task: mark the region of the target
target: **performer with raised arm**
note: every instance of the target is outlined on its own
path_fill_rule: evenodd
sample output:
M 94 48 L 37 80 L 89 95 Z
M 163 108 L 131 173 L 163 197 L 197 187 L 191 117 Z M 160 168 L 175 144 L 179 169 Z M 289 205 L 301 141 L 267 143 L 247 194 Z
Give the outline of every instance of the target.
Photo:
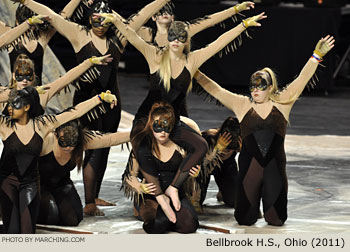
M 150 84 L 149 91 L 147 96 L 136 113 L 131 134 L 131 139 L 139 132 L 143 129 L 146 123 L 150 109 L 155 102 L 165 101 L 171 104 L 174 108 L 176 121 L 175 126 L 170 137 L 174 142 L 186 150 L 187 154 L 186 158 L 182 161 L 177 174 L 165 193 L 170 197 L 174 206 L 176 211 L 180 211 L 181 205 L 178 195 L 178 189 L 187 178 L 190 169 L 201 163 L 208 149 L 207 144 L 203 138 L 182 122 L 180 122 L 180 107 L 187 94 L 191 89 L 191 80 L 193 75 L 204 62 L 223 48 L 238 36 L 250 26 L 261 26 L 257 21 L 266 17 L 263 13 L 245 20 L 234 28 L 220 36 L 217 40 L 213 42 L 206 47 L 192 52 L 188 50 L 190 38 L 188 36 L 186 24 L 178 21 L 174 22 L 169 29 L 168 36 L 169 45 L 165 48 L 160 48 L 146 42 L 141 38 L 137 34 L 131 27 L 124 24 L 123 19 L 119 17 L 116 13 L 111 14 L 105 13 L 103 14 L 94 14 L 96 18 L 105 18 L 102 24 L 113 22 L 121 33 L 143 54 L 148 63 L 150 71 Z M 154 162 L 146 158 L 145 153 L 151 149 L 146 141 L 138 146 L 133 145 L 133 149 L 142 172 L 148 183 L 153 182 L 155 173 L 154 168 Z M 161 188 L 157 187 L 155 195 L 159 195 L 163 193 Z
M 14 41 L 7 46 L 10 58 L 11 69 L 13 72 L 13 67 L 15 62 L 17 58 L 20 54 L 25 54 L 34 62 L 35 68 L 35 85 L 41 85 L 42 81 L 43 61 L 44 52 L 49 42 L 54 35 L 56 31 L 49 23 L 45 18 L 45 22 L 41 22 L 37 23 L 35 19 L 31 18 L 35 13 L 22 4 L 17 6 L 16 15 L 16 26 L 17 26 L 27 20 L 30 25 L 30 29 L 25 31 L 20 38 Z M 71 0 L 65 7 L 61 12 L 62 18 L 70 18 L 73 14 L 81 2 L 85 2 L 87 0 Z M 0 23 L 0 35 L 12 29 L 11 27 L 1 22 Z M 41 17 L 48 17 L 46 16 L 38 15 Z M 16 29 L 17 27 L 13 28 Z
M 114 27 L 109 24 L 102 23 L 102 19 L 92 17 L 93 13 L 99 13 L 104 12 L 111 13 L 112 11 L 107 1 L 103 0 L 95 0 L 86 15 L 88 22 L 86 27 L 68 21 L 45 6 L 37 3 L 31 0 L 19 0 L 26 6 L 36 13 L 45 14 L 51 18 L 51 24 L 56 30 L 70 41 L 76 54 L 78 63 L 94 55 L 98 56 L 108 54 L 112 55 L 113 61 L 107 66 L 97 68 L 100 73 L 97 78 L 93 75 L 89 77 L 95 81 L 89 87 L 81 85 L 80 90 L 75 91 L 73 104 L 76 104 L 89 98 L 98 93 L 107 89 L 117 96 L 118 103 L 115 109 L 111 110 L 108 109 L 106 114 L 99 115 L 99 119 L 92 122 L 88 122 L 82 121 L 82 123 L 90 129 L 106 132 L 116 132 L 119 125 L 121 113 L 121 102 L 119 88 L 117 78 L 119 61 L 127 42 L 126 38 L 117 35 L 118 33 Z M 99 193 L 102 181 L 105 171 L 110 148 L 105 148 L 86 151 L 83 168 L 85 191 L 85 203 L 90 205 L 95 202 L 98 205 L 115 205 L 98 198 Z M 170 0 L 155 0 L 146 6 L 139 12 L 129 20 L 129 24 L 133 29 L 138 30 L 143 24 L 163 7 Z M 85 208 L 84 212 L 91 215 L 96 215 L 95 208 L 93 210 Z M 97 181 L 90 181 L 91 173 L 97 174 Z
M 109 54 L 105 56 L 88 58 L 82 63 L 69 71 L 65 75 L 53 82 L 48 84 L 36 87 L 36 88 L 39 93 L 41 107 L 45 108 L 46 107 L 51 98 L 59 92 L 69 84 L 75 81 L 93 66 L 96 65 L 105 65 L 109 63 L 112 59 Z M 35 77 L 36 77 L 34 69 L 35 69 L 34 62 L 28 58 L 28 56 L 24 54 L 20 54 L 14 64 L 14 71 L 12 75 L 11 83 L 9 84 L 10 88 L 20 90 L 26 87 L 35 85 Z M 5 103 L 1 103 L 0 106 L 3 114 L 8 115 L 7 106 L 9 105 Z M 84 83 L 83 85 L 88 85 L 88 83 Z M 4 100 L 7 100 L 7 97 L 4 97 Z M 2 101 L 0 98 L 0 102 Z
M 29 16 L 28 20 L 25 20 L 19 25 L 14 28 L 7 27 L 6 25 L 1 22 L 0 23 L 1 32 L 0 37 L 0 49 L 2 49 L 5 47 L 7 47 L 17 39 L 23 35 L 28 30 L 33 26 L 45 22 L 43 21 L 48 19 L 48 17 L 46 16 L 41 15 L 38 15 L 30 17 Z
M 275 73 L 269 68 L 264 68 L 251 75 L 249 87 L 251 98 L 229 92 L 202 74 L 198 72 L 196 78 L 205 90 L 220 101 L 224 105 L 235 113 L 240 123 L 242 139 L 242 147 L 239 157 L 239 166 L 237 203 L 235 209 L 235 219 L 241 225 L 252 225 L 258 220 L 260 202 L 262 198 L 265 221 L 270 225 L 279 226 L 283 225 L 287 218 L 287 194 L 288 188 L 286 172 L 286 157 L 284 149 L 284 141 L 291 108 L 314 74 L 320 61 L 334 46 L 335 39 L 329 35 L 319 40 L 311 57 L 301 71 L 298 77 L 280 92 L 278 88 Z
M 70 172 L 77 167 L 78 172 L 81 170 L 84 150 L 109 147 L 118 145 L 129 141 L 130 132 L 102 133 L 83 129 L 78 119 L 66 123 L 57 128 L 44 139 L 43 147 L 39 161 L 39 166 L 41 197 L 38 223 L 42 224 L 72 226 L 77 226 L 83 218 L 83 209 L 81 201 L 73 182 L 70 178 Z
M 112 107 L 116 105 L 116 97 L 108 92 L 96 96 L 76 106 L 68 111 L 58 115 L 43 115 L 43 109 L 40 104 L 38 92 L 32 87 L 27 87 L 21 90 L 12 90 L 9 97 L 8 103 L 9 117 L 4 116 L 0 116 L 0 135 L 4 146 L 0 162 L 0 198 L 4 228 L 4 233 L 35 233 L 35 226 L 39 209 L 40 195 L 38 191 L 39 178 L 38 171 L 38 161 L 43 145 L 43 139 L 56 128 L 68 121 L 78 118 L 90 110 L 103 101 L 110 102 Z

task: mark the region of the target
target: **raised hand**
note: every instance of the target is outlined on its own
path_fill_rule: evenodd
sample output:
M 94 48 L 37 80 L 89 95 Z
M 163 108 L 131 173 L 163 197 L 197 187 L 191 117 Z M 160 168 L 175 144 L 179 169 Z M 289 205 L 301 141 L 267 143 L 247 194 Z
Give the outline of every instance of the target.
M 94 13 L 93 16 L 94 19 L 100 18 L 104 18 L 102 22 L 101 21 L 101 25 L 107 24 L 109 23 L 113 23 L 117 20 L 118 16 L 114 13 Z
M 37 92 L 39 93 L 37 94 L 45 94 L 48 89 L 49 91 L 50 87 L 44 86 L 37 86 L 35 87 Z
M 319 60 L 323 60 L 322 59 L 334 46 L 334 44 L 335 40 L 333 36 L 328 35 L 325 37 L 320 39 L 317 44 L 313 53 L 316 54 L 316 58 L 318 55 Z
M 200 172 L 201 168 L 201 167 L 200 165 L 196 165 L 196 167 L 192 167 L 189 172 L 189 175 L 193 178 L 199 177 L 198 176 Z
M 224 132 L 224 133 L 220 135 L 214 148 L 214 150 L 219 151 L 217 152 L 222 152 L 231 142 L 232 141 L 231 137 L 232 137 L 230 133 L 226 132 Z
M 104 56 L 98 57 L 96 57 L 94 56 L 89 59 L 91 63 L 95 64 L 96 65 L 108 65 L 108 63 L 113 61 L 113 57 L 112 59 L 111 54 L 109 54 Z
M 265 12 L 262 12 L 261 14 L 248 18 L 242 21 L 243 26 L 246 28 L 253 26 L 261 26 L 261 24 L 256 21 L 259 21 L 268 17 L 265 14 Z
M 32 16 L 32 17 L 28 19 L 28 24 L 31 25 L 35 25 L 44 23 L 44 21 L 48 21 L 50 20 L 49 16 L 45 15 L 35 15 L 37 16 Z
M 113 108 L 117 103 L 117 99 L 115 95 L 113 94 L 108 90 L 105 92 L 103 92 L 98 96 L 101 101 L 104 101 L 111 104 L 111 108 Z
M 233 7 L 236 13 L 243 12 L 241 11 L 252 9 L 256 6 L 254 6 L 255 4 L 254 2 L 246 1 L 247 2 L 243 2 L 239 4 L 238 4 Z

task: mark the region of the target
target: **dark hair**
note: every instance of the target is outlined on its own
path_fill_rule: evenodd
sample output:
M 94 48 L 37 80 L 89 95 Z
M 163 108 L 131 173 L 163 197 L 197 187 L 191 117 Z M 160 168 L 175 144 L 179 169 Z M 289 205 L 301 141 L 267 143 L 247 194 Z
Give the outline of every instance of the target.
M 169 3 L 168 3 L 160 9 L 158 13 L 157 14 L 153 15 L 155 16 L 159 13 L 163 13 L 166 12 L 170 14 L 170 15 L 174 15 L 174 11 L 175 7 L 171 2 Z M 154 41 L 158 30 L 156 23 L 156 22 L 151 19 L 150 20 L 149 25 L 151 29 L 151 43 L 152 43 L 156 42 Z M 169 25 L 168 29 L 170 27 L 170 23 Z
M 228 117 L 222 124 L 220 128 L 206 130 L 202 132 L 203 137 L 207 140 L 209 147 L 212 148 L 215 146 L 220 135 L 221 135 L 225 132 L 227 132 L 231 134 L 231 139 L 232 139 L 231 143 L 227 146 L 227 149 L 232 150 L 239 151 L 240 149 L 241 134 L 239 122 L 238 122 L 237 118 L 232 117 Z
M 20 24 L 26 21 L 26 20 L 36 14 L 24 5 L 20 4 L 19 4 L 16 10 L 16 21 Z
M 94 0 L 94 2 L 90 8 L 86 11 L 84 13 L 80 23 L 84 26 L 87 31 L 91 29 L 93 27 L 90 23 L 90 16 L 91 18 L 94 13 L 112 13 L 112 8 L 110 7 L 111 5 L 108 0 Z M 123 37 L 122 35 L 113 24 L 108 29 L 105 35 L 108 41 L 114 44 L 122 51 L 124 48 L 123 44 L 120 42 L 120 38 Z
M 137 152 L 137 148 L 146 136 L 151 143 L 152 152 L 154 152 L 158 158 L 160 154 L 157 142 L 153 135 L 152 128 L 153 121 L 156 116 L 159 116 L 163 118 L 168 120 L 170 125 L 170 128 L 173 129 L 175 124 L 175 115 L 173 107 L 169 103 L 163 102 L 158 102 L 154 103 L 149 113 L 147 122 L 143 130 L 142 130 L 133 137 L 132 136 L 131 142 L 135 152 Z
M 78 173 L 81 169 L 83 161 L 83 157 L 84 143 L 85 143 L 83 129 L 78 119 L 67 122 L 57 128 L 56 127 L 55 134 L 57 138 L 58 138 L 61 131 L 65 131 L 69 133 L 75 133 L 78 135 L 77 144 L 73 150 L 71 156 L 71 158 L 77 166 L 78 168 Z
M 234 150 L 238 150 L 239 148 L 239 141 L 241 132 L 239 123 L 237 118 L 232 117 L 228 117 L 223 123 L 215 136 L 215 142 L 217 142 L 218 137 L 225 132 L 227 132 L 231 134 L 231 142 L 227 147 L 227 149 Z
M 9 96 L 9 102 L 13 99 L 18 98 L 22 101 L 24 105 L 30 105 L 30 108 L 28 112 L 27 112 L 30 119 L 33 119 L 44 114 L 44 110 L 41 105 L 40 102 L 39 94 L 38 93 L 34 87 L 28 86 L 21 90 L 18 90 L 12 89 Z
M 20 3 L 16 10 L 16 21 L 20 24 L 24 22 L 28 19 L 37 14 L 24 5 Z M 51 24 L 47 21 L 45 21 L 41 24 L 39 24 L 35 25 L 35 29 L 43 31 L 43 30 L 47 30 L 50 25 Z
M 84 14 L 82 21 L 90 30 L 92 27 L 90 23 L 90 16 L 91 18 L 94 13 L 112 13 L 112 8 L 110 8 L 110 4 L 109 1 L 105 0 L 95 0 L 94 2 L 88 10 Z M 113 25 L 110 27 L 111 28 Z

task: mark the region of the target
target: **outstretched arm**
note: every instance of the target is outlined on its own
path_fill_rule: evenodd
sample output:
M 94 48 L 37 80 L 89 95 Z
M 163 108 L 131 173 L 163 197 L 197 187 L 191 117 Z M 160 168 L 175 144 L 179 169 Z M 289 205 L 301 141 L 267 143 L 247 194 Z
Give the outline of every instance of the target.
M 10 30 L 11 30 L 11 27 L 0 21 L 0 36 Z
M 323 58 L 334 46 L 335 41 L 333 36 L 328 35 L 325 37 L 320 39 L 317 44 L 313 54 L 310 58 L 305 65 L 297 78 L 280 93 L 279 98 L 281 101 L 286 100 L 290 100 L 291 98 L 295 98 L 291 100 L 293 100 L 300 96 L 305 87 L 309 81 L 316 71 L 319 64 L 323 59 Z
M 126 143 L 130 141 L 130 132 L 121 132 L 102 134 L 98 132 L 92 131 L 91 132 L 89 132 L 93 134 L 89 136 L 87 140 L 88 140 L 86 144 L 84 146 L 84 150 L 93 149 L 108 148 L 106 147 L 116 146 L 120 144 Z
M 220 36 L 219 38 L 210 44 L 206 47 L 199 50 L 194 51 L 189 54 L 189 61 L 191 61 L 191 72 L 195 72 L 203 63 L 222 49 L 237 37 L 250 26 L 260 26 L 262 25 L 256 21 L 266 18 L 264 12 L 260 14 L 244 20 L 238 25 L 234 28 Z
M 36 13 L 42 14 L 43 15 L 47 15 L 51 18 L 50 22 L 55 29 L 62 35 L 66 37 L 69 40 L 73 47 L 76 52 L 80 47 L 81 36 L 85 34 L 86 32 L 82 30 L 80 26 L 75 23 L 67 21 L 65 18 L 60 15 L 56 13 L 46 6 L 38 3 L 32 0 L 22 0 L 24 5 Z
M 5 102 L 7 101 L 10 93 L 10 89 L 6 87 L 0 86 L 0 103 Z
M 127 25 L 123 22 L 123 18 L 118 14 L 115 11 L 113 14 L 107 13 L 96 14 L 93 16 L 97 18 L 102 17 L 106 19 L 101 23 L 103 24 L 112 22 L 117 28 L 126 38 L 132 45 L 142 53 L 150 65 L 152 65 L 152 63 L 150 63 L 154 60 L 156 53 L 156 48 L 143 40 L 129 25 Z
M 115 105 L 117 101 L 115 95 L 113 95 L 108 91 L 105 92 L 107 93 L 102 93 L 91 98 L 90 99 L 78 104 L 70 110 L 68 111 L 55 116 L 56 117 L 52 120 L 51 120 L 44 118 L 43 129 L 43 137 L 44 137 L 50 132 L 61 125 L 69 121 L 79 118 L 99 104 L 103 101 L 110 103 Z
M 43 90 L 48 90 L 48 91 L 40 95 L 40 102 L 43 107 L 47 107 L 46 106 L 50 99 L 65 87 L 72 82 L 77 79 L 92 66 L 96 64 L 97 65 L 107 65 L 107 63 L 112 61 L 112 59 L 109 54 L 105 56 L 99 57 L 95 57 L 87 59 L 80 64 L 74 68 L 72 69 L 63 76 L 55 81 L 46 85 L 40 86 Z
M 60 13 L 60 15 L 64 18 L 70 18 L 73 14 L 75 10 L 81 1 L 82 0 L 71 0 L 64 8 Z M 44 48 L 45 48 L 51 39 L 55 34 L 56 33 L 56 29 L 52 27 L 47 32 L 40 37 L 41 43 Z
M 199 71 L 198 70 L 194 76 L 194 77 L 201 86 L 211 95 L 217 99 L 225 106 L 230 110 L 234 112 L 239 120 L 240 122 L 243 117 L 247 107 L 249 106 L 250 102 L 248 97 L 246 96 L 239 95 L 228 91 L 220 86 L 214 81 Z
M 236 5 L 225 10 L 215 13 L 200 20 L 198 22 L 194 21 L 194 23 L 190 24 L 189 27 L 188 32 L 190 37 L 194 36 L 196 34 L 201 31 L 206 29 L 219 23 L 236 14 L 242 12 L 240 11 L 248 10 L 252 8 L 254 8 L 254 2 L 247 1 Z
M 136 31 L 143 25 L 154 15 L 166 4 L 171 1 L 169 0 L 155 0 L 147 5 L 136 14 L 129 22 L 129 27 L 130 27 Z
M 25 22 L 23 22 L 23 23 L 9 30 L 0 36 L 0 48 L 9 44 L 19 37 L 20 36 L 30 28 L 30 27 L 29 23 Z

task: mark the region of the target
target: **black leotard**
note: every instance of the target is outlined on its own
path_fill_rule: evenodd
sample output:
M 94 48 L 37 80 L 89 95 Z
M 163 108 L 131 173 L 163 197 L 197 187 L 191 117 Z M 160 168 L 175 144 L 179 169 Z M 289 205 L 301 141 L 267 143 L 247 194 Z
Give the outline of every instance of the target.
M 144 117 L 148 117 L 148 114 L 152 106 L 155 102 L 164 101 L 171 104 L 174 109 L 176 119 L 178 122 L 183 105 L 185 101 L 187 90 L 191 81 L 190 71 L 189 73 L 186 66 L 177 78 L 171 78 L 171 83 L 169 92 L 167 92 L 161 82 L 158 72 L 156 72 L 150 75 L 150 82 L 149 91 L 147 96 L 144 100 L 137 112 L 134 118 L 138 119 Z
M 177 221 L 175 224 L 170 222 L 159 205 L 155 201 L 155 196 L 146 195 L 145 199 L 145 204 L 141 203 L 140 208 L 141 219 L 145 221 L 143 227 L 147 233 L 164 233 L 168 231 L 174 231 L 182 233 L 194 233 L 198 227 L 198 219 L 194 209 L 185 196 L 183 191 L 180 188 L 179 195 L 181 202 L 181 207 L 179 211 L 175 211 L 171 203 L 171 205 L 176 215 Z M 159 184 L 163 191 L 171 184 L 183 159 L 181 155 L 178 151 L 175 151 L 171 158 L 168 161 L 164 162 L 160 160 L 153 155 L 150 158 L 154 160 L 156 166 L 155 168 L 158 174 Z
M 38 191 L 39 176 L 38 173 L 38 161 L 43 142 L 42 138 L 35 132 L 28 144 L 23 144 L 18 138 L 17 134 L 14 132 L 3 142 L 4 146 L 0 162 L 0 182 L 1 204 L 4 227 L 4 233 L 35 233 L 35 227 L 39 206 L 40 197 Z
M 89 121 L 86 117 L 82 117 L 81 120 L 82 124 L 93 130 L 98 130 L 104 132 L 116 132 L 120 123 L 121 115 L 121 99 L 117 77 L 118 73 L 118 66 L 121 55 L 120 51 L 114 43 L 106 42 L 110 44 L 106 54 L 111 54 L 114 60 L 107 65 L 96 66 L 96 67 L 100 73 L 97 80 L 93 81 L 93 83 L 84 83 L 80 82 L 80 89 L 75 92 L 73 100 L 73 104 L 77 104 L 90 98 L 95 95 L 108 90 L 117 97 L 117 106 L 112 109 L 108 106 L 105 106 L 106 112 L 105 114 L 100 113 L 100 111 L 96 111 L 99 117 L 98 120 Z M 94 203 L 96 198 L 98 197 L 101 185 L 107 165 L 110 148 L 104 148 L 102 149 L 89 150 L 85 152 L 84 165 L 84 175 L 85 197 L 86 204 Z M 82 62 L 86 59 L 94 56 L 98 57 L 102 55 L 94 45 L 91 40 L 89 43 L 82 47 L 80 51 L 76 54 L 78 63 Z M 91 181 L 92 176 L 98 180 Z
M 287 218 L 287 187 L 286 164 L 286 157 L 284 149 L 284 142 L 286 131 L 287 121 L 281 112 L 274 106 L 269 114 L 264 120 L 252 107 L 246 114 L 241 122 L 242 148 L 239 157 L 239 168 L 238 185 L 237 204 L 235 213 L 235 217 L 238 223 L 244 225 L 250 225 L 256 222 L 259 214 L 260 197 L 262 197 L 264 212 L 264 217 L 267 222 L 272 225 L 282 225 Z
M 39 158 L 39 167 L 41 190 L 42 195 L 38 220 L 38 223 L 56 225 L 77 226 L 83 218 L 82 203 L 75 187 L 70 177 L 70 173 L 77 165 L 70 159 L 65 165 L 61 165 L 57 162 L 53 151 Z
M 164 101 L 171 104 L 174 108 L 176 123 L 175 121 L 175 126 L 171 133 L 170 138 L 179 146 L 186 150 L 187 155 L 181 164 L 172 184 L 175 187 L 179 188 L 186 179 L 187 179 L 189 170 L 198 164 L 200 164 L 208 149 L 208 146 L 205 140 L 198 134 L 184 123 L 180 121 L 180 115 L 182 106 L 186 97 L 186 94 L 191 81 L 191 76 L 186 66 L 177 78 L 171 78 L 170 88 L 169 92 L 166 91 L 157 72 L 153 73 L 150 77 L 150 85 L 148 94 L 141 105 L 136 114 L 131 133 L 131 139 L 138 132 L 144 128 L 146 119 L 152 106 L 155 102 Z M 153 166 L 154 166 L 153 161 L 145 158 L 149 154 L 151 147 L 143 140 L 139 147 L 135 150 L 136 156 L 143 174 L 150 183 L 152 181 L 152 177 L 155 172 Z M 157 188 L 156 195 L 161 193 L 161 189 Z M 147 176 L 148 174 L 152 176 Z

